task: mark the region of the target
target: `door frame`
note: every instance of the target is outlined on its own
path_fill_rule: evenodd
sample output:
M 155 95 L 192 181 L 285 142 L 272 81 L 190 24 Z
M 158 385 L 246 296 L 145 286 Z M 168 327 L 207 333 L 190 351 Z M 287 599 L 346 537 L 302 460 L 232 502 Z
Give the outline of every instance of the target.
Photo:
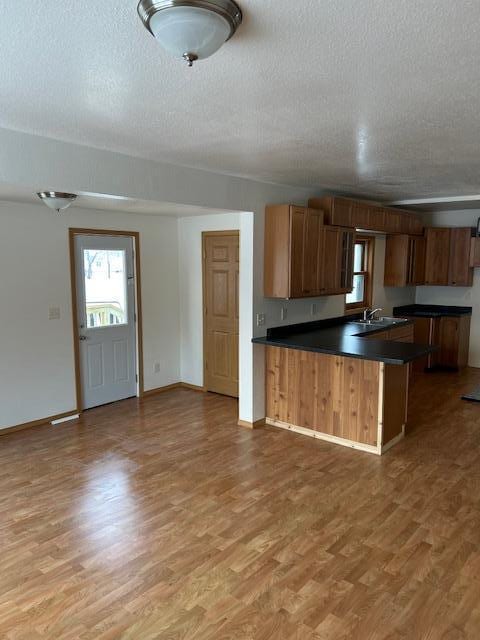
M 206 384 L 206 343 L 207 345 L 206 316 L 205 312 L 206 306 L 206 288 L 205 284 L 206 280 L 206 255 L 205 242 L 207 237 L 238 236 L 240 246 L 240 230 L 229 230 L 207 231 L 202 231 L 202 312 L 203 334 L 203 391 L 206 392 L 208 391 Z M 238 306 L 240 310 L 240 290 L 238 293 Z M 239 272 L 241 268 L 240 255 L 240 250 L 239 253 Z M 237 345 L 240 353 L 240 339 Z M 240 362 L 240 357 L 238 357 L 238 362 Z
M 140 249 L 140 232 L 83 228 L 69 228 L 70 277 L 71 281 L 72 313 L 74 352 L 75 384 L 76 396 L 76 413 L 83 413 L 80 359 L 80 346 L 78 320 L 77 289 L 75 249 L 75 237 L 79 235 L 116 236 L 131 237 L 133 241 L 135 275 L 135 303 L 136 323 L 135 327 L 136 337 L 136 356 L 138 381 L 137 392 L 137 397 L 142 398 L 144 394 L 143 351 L 143 334 L 141 288 Z

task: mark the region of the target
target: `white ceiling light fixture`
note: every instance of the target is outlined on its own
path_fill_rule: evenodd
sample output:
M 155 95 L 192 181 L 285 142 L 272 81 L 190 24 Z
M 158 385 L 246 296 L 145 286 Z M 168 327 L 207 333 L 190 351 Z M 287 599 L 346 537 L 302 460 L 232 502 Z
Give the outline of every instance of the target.
M 77 195 L 68 193 L 52 191 L 43 191 L 37 193 L 38 196 L 50 209 L 55 210 L 59 213 L 64 210 L 68 208 L 76 199 Z
M 194 61 L 207 58 L 213 54 L 228 40 L 233 36 L 242 21 L 242 12 L 238 5 L 232 0 L 140 0 L 137 9 L 140 17 L 144 25 L 163 47 L 167 51 L 176 57 L 184 59 L 190 68 Z

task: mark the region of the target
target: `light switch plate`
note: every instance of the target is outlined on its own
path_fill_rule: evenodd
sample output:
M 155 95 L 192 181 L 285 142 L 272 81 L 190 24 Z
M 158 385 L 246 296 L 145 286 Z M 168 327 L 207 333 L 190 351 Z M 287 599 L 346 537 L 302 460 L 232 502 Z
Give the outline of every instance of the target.
M 281 318 L 281 320 L 285 320 L 287 317 L 288 311 L 287 307 L 282 307 L 280 316 Z
M 155 363 L 154 366 L 154 373 L 160 373 L 160 363 Z
M 49 320 L 59 320 L 61 316 L 60 309 L 59 307 L 50 307 L 49 310 Z
M 314 316 L 317 314 L 317 305 L 316 303 L 312 303 L 311 306 L 311 315 Z

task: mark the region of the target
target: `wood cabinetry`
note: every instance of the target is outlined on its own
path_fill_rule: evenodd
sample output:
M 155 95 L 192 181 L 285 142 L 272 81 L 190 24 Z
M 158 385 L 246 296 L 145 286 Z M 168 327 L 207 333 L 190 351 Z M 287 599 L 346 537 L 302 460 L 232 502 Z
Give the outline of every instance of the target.
M 473 282 L 473 270 L 470 263 L 470 257 L 472 233 L 472 228 L 452 228 L 450 231 L 450 244 L 449 263 L 448 282 L 449 286 L 472 286 Z
M 480 237 L 475 237 L 471 239 L 470 263 L 470 267 L 480 267 Z
M 460 316 L 424 317 L 412 317 L 414 325 L 414 342 L 420 344 L 426 344 L 439 347 L 439 350 L 415 361 L 413 365 L 414 371 L 421 371 L 438 367 L 453 369 L 462 369 L 468 365 L 471 316 L 467 315 Z
M 398 287 L 413 286 L 424 284 L 425 280 L 425 256 L 426 242 L 424 237 L 401 234 L 402 235 L 390 235 L 387 237 L 385 258 L 384 286 Z
M 423 226 L 419 218 L 415 213 L 403 210 L 389 208 L 360 200 L 334 196 L 309 199 L 309 207 L 325 211 L 325 220 L 326 224 L 366 230 L 371 230 L 393 234 L 399 233 L 415 235 L 423 235 Z
M 446 228 L 428 228 L 426 231 L 426 247 L 425 270 L 425 285 L 448 285 L 449 264 L 450 242 L 450 229 Z
M 455 369 L 462 369 L 468 365 L 469 343 L 471 316 L 465 316 L 454 317 L 450 316 L 444 316 L 437 320 L 439 324 L 438 329 L 438 341 L 440 348 L 437 361 L 440 366 Z
M 350 228 L 328 227 L 323 225 L 323 211 L 290 205 L 274 205 L 266 208 L 265 235 L 264 296 L 276 298 L 299 298 L 346 293 L 352 289 L 353 276 L 354 231 Z
M 473 280 L 473 270 L 470 257 L 472 233 L 471 228 L 427 228 L 426 233 L 425 285 L 450 286 L 472 286 Z
M 408 365 L 391 365 L 366 360 L 278 347 L 266 346 L 266 422 L 271 425 L 380 455 L 402 437 L 406 421 L 408 378 Z

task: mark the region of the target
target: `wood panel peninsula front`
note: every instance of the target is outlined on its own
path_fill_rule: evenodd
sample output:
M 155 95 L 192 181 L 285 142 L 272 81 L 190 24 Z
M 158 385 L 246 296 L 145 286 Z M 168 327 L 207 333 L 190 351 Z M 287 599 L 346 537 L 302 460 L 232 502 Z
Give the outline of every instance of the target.
M 436 348 L 426 345 L 413 344 L 413 325 L 411 321 L 399 319 L 385 319 L 366 324 L 349 317 L 269 329 L 266 337 L 256 338 L 252 342 L 265 345 L 266 355 L 266 424 L 278 427 L 378 455 L 382 455 L 404 436 L 408 407 L 409 363 L 432 352 Z

